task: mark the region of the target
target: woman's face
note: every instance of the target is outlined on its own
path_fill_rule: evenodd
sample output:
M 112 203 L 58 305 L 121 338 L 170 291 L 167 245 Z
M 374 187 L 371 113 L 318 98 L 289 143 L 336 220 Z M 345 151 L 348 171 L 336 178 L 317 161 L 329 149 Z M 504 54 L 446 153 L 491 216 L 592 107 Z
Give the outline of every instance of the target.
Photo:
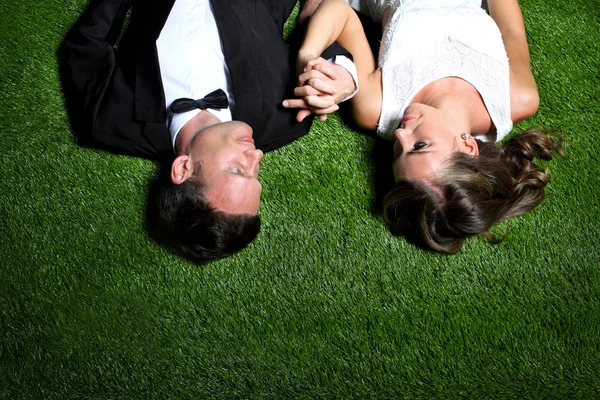
M 478 149 L 475 140 L 471 135 L 467 140 L 461 138 L 461 131 L 454 121 L 445 114 L 432 107 L 421 104 L 411 104 L 406 110 L 398 128 L 395 132 L 393 171 L 395 182 L 402 178 L 413 180 L 419 180 L 431 178 L 441 168 L 443 163 L 456 151 L 461 151 L 478 156 Z

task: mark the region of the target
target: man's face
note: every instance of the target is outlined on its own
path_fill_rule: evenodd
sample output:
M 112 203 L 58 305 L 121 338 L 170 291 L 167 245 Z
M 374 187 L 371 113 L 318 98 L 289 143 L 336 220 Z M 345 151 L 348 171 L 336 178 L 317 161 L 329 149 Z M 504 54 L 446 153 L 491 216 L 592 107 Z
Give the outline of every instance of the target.
M 233 214 L 256 214 L 259 208 L 262 186 L 258 179 L 259 163 L 263 155 L 261 150 L 255 149 L 252 128 L 248 125 L 239 121 L 232 121 L 211 126 L 205 129 L 194 137 L 191 144 L 189 154 L 192 165 L 200 161 L 202 166 L 201 175 L 207 187 L 205 194 L 210 204 L 218 210 Z

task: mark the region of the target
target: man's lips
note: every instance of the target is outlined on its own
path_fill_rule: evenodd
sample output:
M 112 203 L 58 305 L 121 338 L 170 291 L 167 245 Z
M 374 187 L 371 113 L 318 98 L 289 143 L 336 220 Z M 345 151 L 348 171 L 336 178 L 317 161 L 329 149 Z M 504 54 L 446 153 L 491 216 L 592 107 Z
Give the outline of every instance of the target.
M 402 119 L 401 117 L 400 124 L 402 124 L 410 120 L 415 119 L 417 118 L 414 116 L 407 115 L 409 116 L 404 116 Z
M 245 142 L 252 144 L 254 144 L 254 139 L 250 136 L 246 136 L 239 138 L 238 141 Z

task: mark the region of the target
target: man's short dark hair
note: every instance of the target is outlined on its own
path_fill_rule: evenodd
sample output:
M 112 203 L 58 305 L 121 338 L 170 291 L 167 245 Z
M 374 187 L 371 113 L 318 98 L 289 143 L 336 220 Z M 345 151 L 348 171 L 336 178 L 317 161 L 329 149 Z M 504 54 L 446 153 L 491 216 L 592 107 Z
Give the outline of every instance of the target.
M 146 212 L 146 221 L 150 236 L 158 243 L 165 246 L 174 252 L 196 263 L 201 264 L 227 257 L 247 247 L 256 237 L 260 229 L 260 219 L 257 215 L 245 214 L 232 214 L 217 210 L 209 204 L 205 196 L 206 186 L 201 178 L 201 163 L 197 163 L 194 167 L 194 175 L 181 184 L 174 184 L 170 177 L 170 168 L 161 168 L 160 172 L 150 188 Z

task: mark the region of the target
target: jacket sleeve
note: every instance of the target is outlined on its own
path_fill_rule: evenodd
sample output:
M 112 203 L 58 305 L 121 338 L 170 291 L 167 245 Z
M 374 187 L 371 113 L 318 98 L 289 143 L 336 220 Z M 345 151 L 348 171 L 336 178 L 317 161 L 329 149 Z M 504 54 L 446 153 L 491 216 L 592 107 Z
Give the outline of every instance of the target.
M 114 45 L 119 37 L 129 8 L 131 4 L 131 0 L 93 0 L 83 14 L 77 21 L 65 38 L 60 49 L 61 75 L 66 104 L 74 131 L 79 140 L 84 144 L 91 144 L 92 140 L 93 119 L 115 69 L 116 61 Z
M 61 62 L 61 76 L 67 109 L 74 134 L 80 144 L 117 153 L 159 160 L 172 158 L 174 153 L 171 145 L 163 116 L 165 110 L 152 112 L 155 118 L 144 119 L 136 116 L 135 100 L 137 91 L 136 74 L 139 54 L 135 51 L 140 45 L 132 46 L 137 36 L 122 32 L 128 12 L 132 5 L 131 0 L 92 0 L 88 8 L 75 24 L 64 40 L 59 55 Z M 150 46 L 142 47 L 147 59 L 154 60 L 155 47 Z M 150 79 L 160 88 L 160 79 Z M 156 101 L 160 102 L 160 89 L 159 94 L 151 97 L 157 97 Z M 114 47 L 119 39 L 119 50 Z M 132 7 L 138 7 L 135 1 Z

